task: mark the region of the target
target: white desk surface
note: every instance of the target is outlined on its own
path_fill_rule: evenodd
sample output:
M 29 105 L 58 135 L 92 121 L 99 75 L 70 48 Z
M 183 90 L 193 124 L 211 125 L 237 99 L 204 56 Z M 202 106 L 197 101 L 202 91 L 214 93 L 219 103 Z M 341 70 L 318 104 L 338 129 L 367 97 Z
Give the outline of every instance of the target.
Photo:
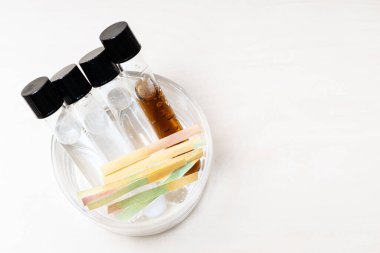
M 1 116 L 0 139 L 1 162 L 0 171 L 0 252 L 218 252 L 252 252 L 279 253 L 320 252 L 327 253 L 352 252 L 363 253 L 380 252 L 380 14 L 380 2 L 367 0 L 337 1 L 318 0 L 290 1 L 203 1 L 90 0 L 80 1 L 21 0 L 1 2 L 0 62 L 1 84 L 0 109 Z M 145 238 L 133 238 L 116 235 L 104 230 L 85 218 L 67 202 L 54 180 L 50 158 L 50 137 L 43 123 L 34 117 L 19 94 L 23 86 L 37 76 L 50 75 L 62 67 L 77 60 L 88 51 L 99 46 L 98 35 L 103 28 L 119 20 L 127 20 L 142 44 L 145 55 L 153 69 L 181 84 L 202 107 L 212 129 L 215 147 L 215 161 L 210 179 L 201 201 L 193 213 L 181 224 L 168 232 Z

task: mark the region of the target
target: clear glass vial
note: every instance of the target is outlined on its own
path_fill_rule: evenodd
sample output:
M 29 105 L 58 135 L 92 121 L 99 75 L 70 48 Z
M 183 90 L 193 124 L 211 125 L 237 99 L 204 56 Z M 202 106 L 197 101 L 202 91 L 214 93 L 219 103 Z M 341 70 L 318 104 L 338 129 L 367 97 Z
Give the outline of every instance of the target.
M 133 144 L 136 149 L 147 145 L 157 139 L 156 135 L 150 125 L 141 109 L 134 98 L 128 90 L 128 86 L 125 79 L 120 76 L 120 71 L 117 66 L 113 63 L 107 55 L 103 47 L 99 47 L 82 57 L 79 62 L 80 66 L 91 84 L 100 94 L 107 103 L 108 106 L 121 127 L 122 131 L 128 140 Z
M 108 54 L 112 61 L 117 64 L 122 71 L 122 73 L 128 80 L 131 92 L 135 94 L 136 98 L 159 138 L 165 137 L 182 129 L 182 126 L 178 120 L 173 109 L 169 104 L 162 90 L 148 65 L 142 56 L 141 51 L 141 46 L 137 40 L 126 22 L 118 22 L 105 29 L 100 35 L 100 39 Z
M 63 98 L 55 91 L 53 86 L 47 77 L 39 77 L 26 85 L 21 94 L 37 117 L 40 119 L 44 119 L 56 140 L 58 141 L 72 160 L 81 171 L 86 180 L 93 186 L 100 185 L 102 181 L 100 168 L 105 161 L 100 154 L 90 139 L 83 130 L 81 126 L 76 119 L 63 105 Z
M 68 109 L 74 113 L 80 121 L 99 149 L 109 162 L 110 161 L 128 153 L 134 149 L 130 142 L 128 143 L 119 130 L 109 108 L 101 97 L 96 94 L 96 91 L 91 91 L 92 87 L 80 70 L 74 63 L 63 68 L 52 77 L 52 82 L 62 94 Z

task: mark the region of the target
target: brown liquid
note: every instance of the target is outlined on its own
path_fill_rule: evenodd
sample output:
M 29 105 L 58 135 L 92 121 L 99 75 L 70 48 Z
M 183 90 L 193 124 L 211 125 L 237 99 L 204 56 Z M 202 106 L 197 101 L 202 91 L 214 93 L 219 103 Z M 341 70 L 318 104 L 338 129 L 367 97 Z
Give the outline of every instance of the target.
M 186 172 L 184 176 L 190 175 L 191 174 L 195 172 L 198 172 L 200 170 L 201 166 L 200 161 L 197 161 L 194 165 L 190 170 Z
M 138 98 L 138 102 L 140 106 L 143 110 L 148 119 L 152 125 L 156 133 L 160 139 L 183 129 L 175 114 L 173 110 L 167 101 L 160 87 L 156 85 L 148 79 L 149 80 L 143 80 L 139 79 L 136 84 L 135 89 Z
M 170 135 L 183 129 L 175 114 L 173 110 L 166 99 L 164 94 L 159 86 L 154 84 L 150 79 L 146 80 L 139 79 L 136 83 L 135 90 L 138 98 L 138 102 L 154 129 L 156 133 L 160 139 Z M 201 166 L 200 165 L 200 160 L 185 174 L 187 175 L 199 170 Z

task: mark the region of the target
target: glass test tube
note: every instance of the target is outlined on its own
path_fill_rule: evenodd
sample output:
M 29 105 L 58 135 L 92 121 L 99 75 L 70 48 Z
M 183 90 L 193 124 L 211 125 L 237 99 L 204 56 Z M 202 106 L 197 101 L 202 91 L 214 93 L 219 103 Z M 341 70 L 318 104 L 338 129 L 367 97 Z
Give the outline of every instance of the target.
M 115 121 L 115 120 L 109 112 L 110 110 L 103 99 L 97 94 L 95 90 L 91 91 L 91 86 L 80 70 L 75 64 L 71 64 L 62 69 L 52 77 L 52 82 L 59 90 L 63 95 L 64 101 L 80 121 L 99 149 L 108 161 L 113 160 L 128 153 L 134 149 L 132 145 L 127 142 L 119 130 Z
M 106 102 L 112 113 L 116 119 L 120 126 L 122 131 L 128 140 L 133 144 L 136 149 L 147 145 L 157 139 L 154 132 L 141 109 L 137 104 L 135 98 L 130 93 L 126 81 L 120 76 L 120 72 L 116 65 L 109 59 L 103 47 L 100 47 L 90 52 L 80 59 L 79 63 L 83 71 L 86 75 L 91 85 L 96 89 Z
M 122 74 L 128 81 L 131 93 L 133 93 L 146 116 L 149 120 L 159 138 L 163 138 L 183 129 L 173 109 L 166 98 L 164 93 L 155 78 L 152 71 L 144 59 L 141 53 L 141 46 L 126 22 L 122 21 L 111 25 L 100 34 L 100 39 L 109 56 L 113 62 L 117 64 Z M 197 171 L 202 167 L 199 161 L 186 173 L 188 174 Z M 153 208 L 158 208 L 155 204 Z
M 162 90 L 158 84 L 153 74 L 148 65 L 144 60 L 141 54 L 141 46 L 133 34 L 126 22 L 118 22 L 105 29 L 100 35 L 100 39 L 112 61 L 117 63 L 123 74 L 128 80 L 131 92 L 135 95 L 138 102 L 154 129 L 159 138 L 165 137 L 182 129 L 182 126 L 176 116 L 173 109 L 168 102 Z
M 26 85 L 21 94 L 35 114 L 40 119 L 44 119 L 56 140 L 60 143 L 69 156 L 80 170 L 89 183 L 93 186 L 99 186 L 102 182 L 100 168 L 106 161 L 99 152 L 90 138 L 86 134 L 72 113 L 70 113 L 68 109 L 63 106 L 63 98 L 54 89 L 50 81 L 47 77 L 39 77 Z

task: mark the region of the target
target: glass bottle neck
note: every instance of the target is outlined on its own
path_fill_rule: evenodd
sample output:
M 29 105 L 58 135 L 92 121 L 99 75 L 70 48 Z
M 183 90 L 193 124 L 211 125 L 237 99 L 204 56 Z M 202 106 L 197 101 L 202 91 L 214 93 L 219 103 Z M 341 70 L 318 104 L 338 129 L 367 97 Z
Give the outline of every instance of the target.
M 58 110 L 48 117 L 44 119 L 45 122 L 48 127 L 51 131 L 52 134 L 55 135 L 55 129 L 60 116 L 60 114 L 61 116 L 64 109 L 64 106 L 61 106 Z
M 95 96 L 94 97 L 94 93 L 96 94 L 95 90 L 93 88 L 92 90 L 80 99 L 74 103 L 69 105 L 64 104 L 68 109 L 73 110 L 73 108 L 75 108 L 74 110 L 78 110 L 78 108 L 80 108 L 88 106 L 89 103 L 92 103 Z
M 124 76 L 132 76 L 136 77 L 147 76 L 152 79 L 155 80 L 153 74 L 153 73 L 149 66 L 143 57 L 141 51 L 138 54 L 131 59 L 125 62 L 118 64 L 118 67 L 121 71 L 121 75 Z

